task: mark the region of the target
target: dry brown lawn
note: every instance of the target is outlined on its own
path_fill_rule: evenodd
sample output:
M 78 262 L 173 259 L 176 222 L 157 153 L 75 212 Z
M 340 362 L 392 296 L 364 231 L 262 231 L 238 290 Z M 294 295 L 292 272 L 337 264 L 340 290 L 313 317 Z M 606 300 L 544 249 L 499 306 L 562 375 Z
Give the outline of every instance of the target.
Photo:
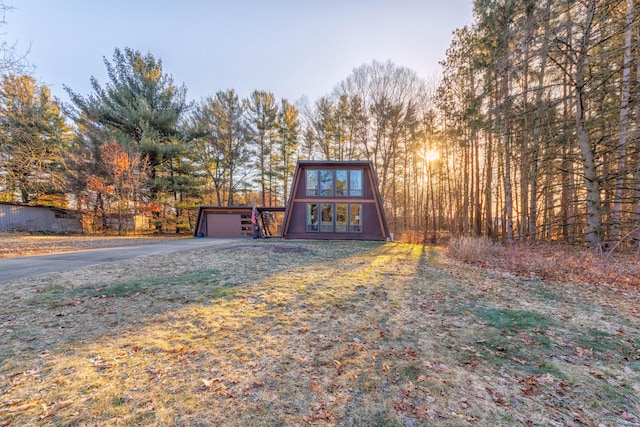
M 318 425 L 365 426 L 518 426 L 640 426 L 640 332 L 638 290 L 587 283 L 566 284 L 461 264 L 444 256 L 439 248 L 393 243 L 279 241 L 239 241 L 226 247 L 195 250 L 92 267 L 88 269 L 5 283 L 0 286 L 0 426 L 47 425 L 259 426 Z
M 164 239 L 177 238 L 187 238 L 187 236 L 163 236 L 162 238 L 154 237 L 126 236 L 79 236 L 35 235 L 23 233 L 12 233 L 0 232 L 0 258 L 5 258 L 46 254 L 111 247 L 130 246 L 137 245 L 143 243 L 147 244 L 151 243 L 164 241 Z

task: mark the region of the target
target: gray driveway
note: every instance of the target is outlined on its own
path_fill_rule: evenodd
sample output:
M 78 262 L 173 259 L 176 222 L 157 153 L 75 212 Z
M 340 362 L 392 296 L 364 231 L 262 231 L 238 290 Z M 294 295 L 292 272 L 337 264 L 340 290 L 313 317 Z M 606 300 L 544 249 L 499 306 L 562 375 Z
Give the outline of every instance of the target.
M 69 271 L 103 263 L 168 253 L 211 246 L 228 244 L 237 239 L 197 239 L 192 239 L 169 240 L 165 242 L 154 242 L 132 246 L 95 249 L 44 255 L 13 258 L 0 258 L 0 282 L 4 282 L 34 276 L 57 272 Z

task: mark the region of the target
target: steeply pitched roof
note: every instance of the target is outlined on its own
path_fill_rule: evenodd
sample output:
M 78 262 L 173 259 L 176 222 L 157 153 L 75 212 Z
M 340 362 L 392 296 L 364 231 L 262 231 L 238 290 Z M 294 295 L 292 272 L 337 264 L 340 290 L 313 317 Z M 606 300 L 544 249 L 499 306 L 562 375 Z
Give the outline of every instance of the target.
M 348 160 L 344 161 L 328 160 L 298 160 L 292 182 L 290 196 L 288 200 L 283 228 L 283 237 L 287 237 L 291 223 L 293 212 L 292 204 L 296 202 L 296 194 L 301 178 L 301 171 L 307 169 L 317 169 L 325 167 L 334 169 L 339 168 L 351 169 L 356 168 L 363 168 L 367 173 L 372 192 L 380 227 L 380 233 L 383 240 L 390 236 L 388 226 L 384 212 L 382 200 L 381 199 L 373 162 L 366 160 Z M 319 201 L 324 200 L 319 197 Z

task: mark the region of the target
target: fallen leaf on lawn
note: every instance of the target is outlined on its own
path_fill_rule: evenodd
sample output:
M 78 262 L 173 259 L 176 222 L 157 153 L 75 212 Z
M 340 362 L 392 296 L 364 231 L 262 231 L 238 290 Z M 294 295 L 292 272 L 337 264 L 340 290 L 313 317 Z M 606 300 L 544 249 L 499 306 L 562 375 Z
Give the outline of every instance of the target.
M 509 359 L 513 361 L 522 365 L 527 365 L 527 361 L 525 360 L 514 357 L 510 357 Z
M 56 404 L 50 409 L 47 411 L 43 418 L 47 418 L 51 417 L 55 415 L 61 410 L 69 406 L 74 402 L 70 400 L 67 401 L 61 402 Z M 42 405 L 45 407 L 46 409 L 46 405 Z
M 422 420 L 427 416 L 428 412 L 427 404 L 426 403 L 422 405 L 420 405 L 415 407 L 412 412 L 418 419 L 418 420 Z
M 576 347 L 576 352 L 579 357 L 585 359 L 585 358 L 589 358 L 593 356 L 593 349 L 589 349 L 581 347 Z
M 206 387 L 210 387 L 216 382 L 220 381 L 220 379 L 216 378 L 203 378 L 202 381 Z

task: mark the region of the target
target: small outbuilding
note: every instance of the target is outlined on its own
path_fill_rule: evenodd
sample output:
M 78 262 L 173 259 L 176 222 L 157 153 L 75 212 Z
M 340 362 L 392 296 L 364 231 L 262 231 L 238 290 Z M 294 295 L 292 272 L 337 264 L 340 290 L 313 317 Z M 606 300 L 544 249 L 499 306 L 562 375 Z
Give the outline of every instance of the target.
M 286 208 L 282 234 L 284 238 L 294 239 L 353 240 L 386 240 L 390 235 L 383 208 L 373 164 L 369 161 L 298 161 L 294 176 L 289 201 Z
M 36 205 L 4 202 L 0 202 L 0 231 L 38 232 L 53 233 L 82 233 L 83 230 L 81 222 L 76 214 L 68 210 L 64 209 L 41 205 Z

